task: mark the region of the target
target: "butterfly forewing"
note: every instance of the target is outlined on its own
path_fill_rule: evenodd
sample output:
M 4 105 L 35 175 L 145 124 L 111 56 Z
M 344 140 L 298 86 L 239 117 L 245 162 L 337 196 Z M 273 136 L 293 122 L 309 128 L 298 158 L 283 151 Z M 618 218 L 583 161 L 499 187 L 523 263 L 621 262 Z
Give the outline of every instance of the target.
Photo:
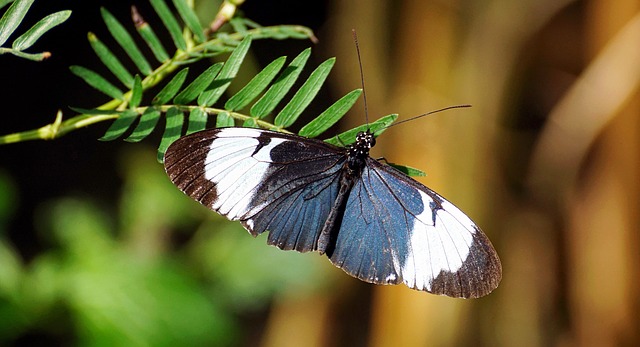
M 314 250 L 318 235 L 338 193 L 338 178 L 346 155 L 341 149 L 316 140 L 304 139 L 279 133 L 246 128 L 222 128 L 200 132 L 180 139 L 170 146 L 165 157 L 165 166 L 170 179 L 184 192 L 207 207 L 232 220 L 239 220 L 254 236 L 270 230 L 268 242 L 282 249 L 293 249 L 303 252 Z

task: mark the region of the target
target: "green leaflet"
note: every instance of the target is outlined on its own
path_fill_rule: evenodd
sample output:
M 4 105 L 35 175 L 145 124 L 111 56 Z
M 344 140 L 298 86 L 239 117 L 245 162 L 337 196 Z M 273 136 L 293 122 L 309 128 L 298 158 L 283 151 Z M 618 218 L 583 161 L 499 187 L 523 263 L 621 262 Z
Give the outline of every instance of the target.
M 205 42 L 206 40 L 203 27 L 201 26 L 198 18 L 196 14 L 193 10 L 187 3 L 185 0 L 173 0 L 173 3 L 177 10 L 180 16 L 193 34 L 195 35 L 199 42 Z
M 152 6 L 162 21 L 169 33 L 172 38 L 174 43 L 177 48 L 183 51 L 187 51 L 187 46 L 185 41 L 182 35 L 182 30 L 178 22 L 169 9 L 164 0 L 149 0 Z
M 280 71 L 286 60 L 285 56 L 277 58 L 255 76 L 249 83 L 225 103 L 225 109 L 232 111 L 237 110 L 241 110 L 251 102 L 268 87 L 275 76 Z
M 210 106 L 215 103 L 228 87 L 231 81 L 236 75 L 247 53 L 251 43 L 251 36 L 246 36 L 232 53 L 216 78 L 217 83 L 213 83 L 210 88 L 201 94 L 198 98 L 198 106 Z
M 231 127 L 235 125 L 234 119 L 232 118 L 228 112 L 222 112 L 217 115 L 216 120 L 216 128 L 227 127 Z
M 101 76 L 95 72 L 86 68 L 79 66 L 71 66 L 70 69 L 73 73 L 84 80 L 88 84 L 92 87 L 105 94 L 115 99 L 124 100 L 124 96 L 121 90 L 120 90 Z
M 417 177 L 422 177 L 426 176 L 426 173 L 416 168 L 411 167 L 403 165 L 393 164 L 395 163 L 389 163 L 387 162 L 388 165 L 394 167 L 394 168 L 408 176 Z
M 205 89 L 211 85 L 211 83 L 223 67 L 223 63 L 218 63 L 211 66 L 200 75 L 182 91 L 174 98 L 174 102 L 179 105 L 185 105 L 189 103 L 199 97 Z
M 0 19 L 0 47 L 6 42 L 9 37 L 15 30 L 22 21 L 24 17 L 28 11 L 34 0 L 16 0 L 3 15 Z
M 297 79 L 305 65 L 311 53 L 311 49 L 307 48 L 296 57 L 278 77 L 274 84 L 270 86 L 264 96 L 254 104 L 250 111 L 251 116 L 261 119 L 264 118 L 271 113 L 288 92 Z
M 208 121 L 208 115 L 200 108 L 193 108 L 189 114 L 188 127 L 186 135 L 199 131 L 206 129 L 207 119 Z
M 184 82 L 188 73 L 189 68 L 184 68 L 176 74 L 154 98 L 152 102 L 153 105 L 161 105 L 166 104 L 170 100 L 178 93 Z
M 44 34 L 51 29 L 67 20 L 71 16 L 71 11 L 67 10 L 65 11 L 61 11 L 48 15 L 39 21 L 26 32 L 15 40 L 12 45 L 13 49 L 21 51 L 29 48 Z
M 136 119 L 138 115 L 135 111 L 131 110 L 127 110 L 122 113 L 111 125 L 107 130 L 103 136 L 98 140 L 103 141 L 111 141 L 116 139 L 123 135 L 126 132 Z
M 134 22 L 136 25 L 136 29 L 154 55 L 157 61 L 162 63 L 169 60 L 169 56 L 162 44 L 152 28 L 142 17 L 137 11 L 136 7 L 134 5 L 132 8 L 132 15 Z
M 160 144 L 158 148 L 157 157 L 158 163 L 163 161 L 164 154 L 169 145 L 179 138 L 182 132 L 182 128 L 184 120 L 184 115 L 182 111 L 175 107 L 172 107 L 167 111 L 166 116 L 166 123 L 165 130 L 162 137 Z
M 352 91 L 337 101 L 313 120 L 302 128 L 299 132 L 300 137 L 301 136 L 312 138 L 316 137 L 331 127 L 345 115 L 347 111 L 351 109 L 359 97 L 362 93 L 361 88 L 356 90 Z
M 133 83 L 133 77 L 120 61 L 111 51 L 108 47 L 97 38 L 93 33 L 89 33 L 88 38 L 91 46 L 96 54 L 103 63 L 126 87 L 131 88 Z
M 131 97 L 129 103 L 129 107 L 133 109 L 138 107 L 139 106 L 142 99 L 143 89 L 140 76 L 136 74 L 134 78 L 134 83 L 133 88 L 131 92 Z
M 160 111 L 157 109 L 152 107 L 148 107 L 142 115 L 136 127 L 131 134 L 127 138 L 123 139 L 128 142 L 138 142 L 146 138 L 155 128 L 161 115 Z
M 274 122 L 277 127 L 287 128 L 293 124 L 317 94 L 321 86 L 323 85 L 335 62 L 335 58 L 332 58 L 325 61 L 313 71 L 307 80 L 289 102 L 276 117 Z
M 150 74 L 152 70 L 151 66 L 137 46 L 131 36 L 118 20 L 107 10 L 105 8 L 101 8 L 101 14 L 105 23 L 109 31 L 118 44 L 120 45 L 136 66 L 145 76 Z

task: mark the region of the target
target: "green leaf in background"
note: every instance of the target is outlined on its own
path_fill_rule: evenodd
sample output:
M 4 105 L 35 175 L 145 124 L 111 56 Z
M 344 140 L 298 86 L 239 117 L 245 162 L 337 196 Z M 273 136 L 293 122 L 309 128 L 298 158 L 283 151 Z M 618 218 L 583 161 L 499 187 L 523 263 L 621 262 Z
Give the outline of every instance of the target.
M 39 314 L 56 313 L 56 305 L 63 305 L 65 314 L 73 316 L 74 339 L 79 345 L 92 346 L 130 346 L 141 345 L 160 346 L 170 344 L 192 346 L 229 345 L 234 329 L 230 316 L 224 312 L 223 306 L 206 294 L 184 265 L 162 254 L 140 261 L 142 254 L 136 251 L 135 244 L 127 244 L 113 237 L 114 231 L 109 229 L 110 221 L 103 210 L 86 200 L 68 198 L 52 202 L 43 208 L 41 219 L 50 226 L 46 232 L 54 236 L 60 245 L 58 250 L 35 259 L 29 271 L 21 283 L 20 298 L 35 305 L 27 313 L 34 311 L 32 319 L 38 319 Z M 160 214 L 154 213 L 148 220 L 164 220 Z M 140 209 L 145 208 L 150 204 L 142 204 L 136 212 L 140 215 Z M 149 168 L 144 175 L 145 180 L 149 180 Z M 141 224 L 143 230 L 153 225 Z
M 149 63 L 136 45 L 133 39 L 124 27 L 109 11 L 104 8 L 101 8 L 101 14 L 105 23 L 109 31 L 118 44 L 119 44 L 141 72 L 146 76 L 152 73 L 152 69 Z
M 352 91 L 337 101 L 323 112 L 317 117 L 302 128 L 298 134 L 301 136 L 312 138 L 316 137 L 332 126 L 344 116 L 348 110 L 350 110 L 361 94 L 362 90 L 358 89 Z
M 274 123 L 277 127 L 286 128 L 292 125 L 315 97 L 329 74 L 335 62 L 335 58 L 331 58 L 322 63 L 313 71 L 309 77 L 288 103 L 275 118 Z
M 19 25 L 28 11 L 34 0 L 16 0 L 3 15 L 0 19 L 0 46 L 2 46 Z
M 105 134 L 98 140 L 103 141 L 111 141 L 116 139 L 123 135 L 129 128 L 137 118 L 138 114 L 133 110 L 126 110 L 115 120 L 107 130 Z
M 146 138 L 155 128 L 162 113 L 157 109 L 153 107 L 148 107 L 142 115 L 139 122 L 134 130 L 124 141 L 131 142 L 138 142 Z
M 272 62 L 255 76 L 250 82 L 237 93 L 230 98 L 225 104 L 225 109 L 231 111 L 244 109 L 243 108 L 248 104 L 253 101 L 256 97 L 266 89 L 285 63 L 286 57 L 283 56 L 278 58 Z
M 173 3 L 184 22 L 189 28 L 192 33 L 196 36 L 198 42 L 205 42 L 206 38 L 204 34 L 204 30 L 200 23 L 198 18 L 196 14 L 193 10 L 187 3 L 185 0 L 173 0 Z
M 131 97 L 129 103 L 130 108 L 136 108 L 139 106 L 142 99 L 143 89 L 140 76 L 137 73 L 134 78 L 134 83 L 133 88 L 131 92 Z
M 188 127 L 186 135 L 196 132 L 204 130 L 206 128 L 208 117 L 206 113 L 200 108 L 195 108 L 190 111 L 188 122 Z
M 218 100 L 221 95 L 225 92 L 232 80 L 236 75 L 246 55 L 251 44 L 251 36 L 245 37 L 231 54 L 216 78 L 218 84 L 214 83 L 212 88 L 202 93 L 198 98 L 198 106 L 210 106 Z
M 216 128 L 229 127 L 235 126 L 235 122 L 228 112 L 220 112 L 216 117 Z
M 169 60 L 169 56 L 159 39 L 151 27 L 143 18 L 138 12 L 136 7 L 132 5 L 132 16 L 136 29 L 154 55 L 158 62 L 164 63 Z
M 362 131 L 366 131 L 368 129 L 377 137 L 397 119 L 398 115 L 396 114 L 389 114 L 391 115 L 384 116 L 373 122 L 368 125 L 362 125 L 344 132 L 331 138 L 325 140 L 325 142 L 338 146 L 342 146 L 350 144 L 355 142 L 355 139 L 358 133 Z
M 124 100 L 124 96 L 122 91 L 109 82 L 97 73 L 81 66 L 71 66 L 70 69 L 75 75 L 81 78 L 88 84 L 92 87 L 105 94 L 115 99 Z
M 292 87 L 303 69 L 311 53 L 311 49 L 307 48 L 296 57 L 278 77 L 274 84 L 270 86 L 265 95 L 253 105 L 250 111 L 251 116 L 262 119 L 271 113 Z
M 0 0 L 0 9 L 4 8 L 7 4 L 11 3 L 15 0 Z
M 223 67 L 224 63 L 220 62 L 213 65 L 208 68 L 201 74 L 192 82 L 181 92 L 174 98 L 174 102 L 179 105 L 185 105 L 194 100 L 208 87 Z
M 39 21 L 31 28 L 13 42 L 12 47 L 13 48 L 20 51 L 24 50 L 30 47 L 44 34 L 51 29 L 67 20 L 71 16 L 71 11 L 65 10 L 67 11 L 61 11 L 48 15 Z
M 244 127 L 253 128 L 259 128 L 259 127 L 255 118 L 249 118 L 244 121 L 242 126 Z
M 182 35 L 182 30 L 178 22 L 166 4 L 164 0 L 149 0 L 152 6 L 169 32 L 172 38 L 174 43 L 177 48 L 183 51 L 187 51 L 187 46 L 185 41 Z
M 133 84 L 133 77 L 119 60 L 104 43 L 103 43 L 92 33 L 88 33 L 88 38 L 91 46 L 96 54 L 106 67 L 128 88 L 132 88 Z
M 169 145 L 179 138 L 181 134 L 184 121 L 184 115 L 182 111 L 175 107 L 171 107 L 166 113 L 166 123 L 165 130 L 162 137 L 160 144 L 158 148 L 157 157 L 158 162 L 163 162 L 164 154 Z
M 418 177 L 422 177 L 426 176 L 426 173 L 419 169 L 408 166 L 391 163 L 387 162 L 388 165 L 407 175 L 407 176 Z
M 162 105 L 166 104 L 170 100 L 177 94 L 185 80 L 189 70 L 189 68 L 187 67 L 178 72 L 153 99 L 152 102 L 153 105 Z

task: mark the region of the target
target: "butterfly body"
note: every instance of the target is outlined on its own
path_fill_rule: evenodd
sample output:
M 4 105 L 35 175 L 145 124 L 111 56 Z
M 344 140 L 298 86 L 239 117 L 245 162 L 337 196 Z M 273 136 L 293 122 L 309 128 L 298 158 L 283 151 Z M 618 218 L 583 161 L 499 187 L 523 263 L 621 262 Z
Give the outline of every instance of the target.
M 245 128 L 220 128 L 203 131 L 181 138 L 169 147 L 165 156 L 165 168 L 172 182 L 189 196 L 231 220 L 238 220 L 254 236 L 268 231 L 268 243 L 284 250 L 316 251 L 327 256 L 333 264 L 355 277 L 368 282 L 380 284 L 403 283 L 414 289 L 456 297 L 480 297 L 496 288 L 501 278 L 501 265 L 491 243 L 475 224 L 455 206 L 428 188 L 397 170 L 370 157 L 368 152 L 375 144 L 375 138 L 370 131 L 359 133 L 355 143 L 346 147 L 337 147 L 318 140 L 264 130 Z

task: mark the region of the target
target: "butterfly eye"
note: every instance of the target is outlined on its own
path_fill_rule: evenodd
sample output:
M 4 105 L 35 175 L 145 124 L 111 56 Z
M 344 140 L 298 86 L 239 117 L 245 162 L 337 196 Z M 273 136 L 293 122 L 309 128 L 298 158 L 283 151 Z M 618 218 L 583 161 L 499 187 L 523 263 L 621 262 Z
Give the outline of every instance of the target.
M 375 146 L 376 144 L 376 140 L 373 134 L 369 134 L 367 138 L 367 142 L 369 143 L 369 148 L 371 148 Z

